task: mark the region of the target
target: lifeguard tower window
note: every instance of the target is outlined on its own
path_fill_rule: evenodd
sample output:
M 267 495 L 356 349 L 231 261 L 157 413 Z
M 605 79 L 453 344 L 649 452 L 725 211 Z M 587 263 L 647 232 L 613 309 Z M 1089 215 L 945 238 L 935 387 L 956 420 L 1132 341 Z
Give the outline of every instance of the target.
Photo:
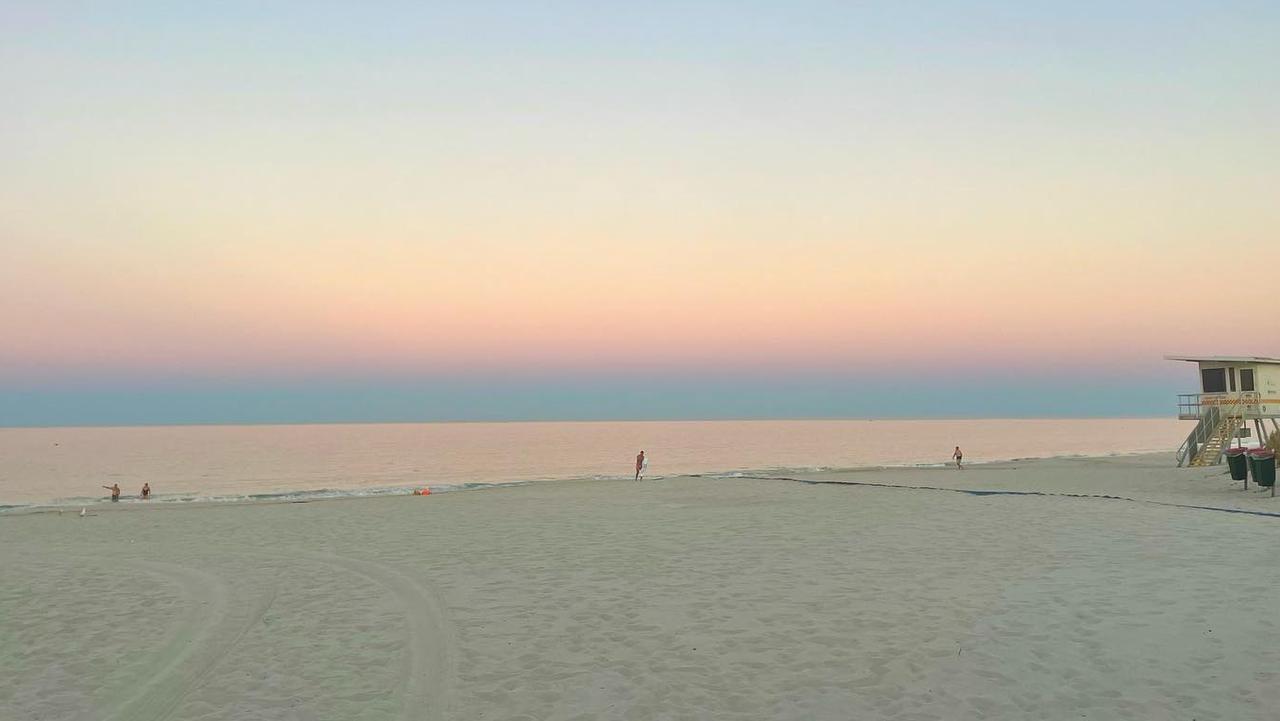
M 1226 376 L 1226 370 L 1222 368 L 1216 369 L 1201 369 L 1202 381 L 1202 391 L 1205 393 L 1224 393 L 1227 391 Z
M 1254 380 L 1254 369 L 1240 369 L 1240 387 L 1241 391 L 1255 391 Z

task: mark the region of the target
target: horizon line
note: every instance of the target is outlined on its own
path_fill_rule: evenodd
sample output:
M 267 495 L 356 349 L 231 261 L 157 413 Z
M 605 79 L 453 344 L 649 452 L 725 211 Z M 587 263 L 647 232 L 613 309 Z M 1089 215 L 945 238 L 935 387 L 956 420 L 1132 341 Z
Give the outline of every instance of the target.
M 769 417 L 765 416 L 674 418 L 520 418 L 498 419 L 370 420 L 256 421 L 227 422 L 219 421 L 166 422 L 113 424 L 109 423 L 93 424 L 0 424 L 0 430 L 76 429 L 198 427 L 289 426 L 384 425 L 501 424 L 525 423 L 529 424 L 648 423 L 767 422 L 854 421 L 870 422 L 889 421 L 1005 421 L 1074 420 L 1182 420 L 1175 416 L 1159 415 L 1032 415 L 956 416 L 941 415 L 937 416 L 823 416 Z

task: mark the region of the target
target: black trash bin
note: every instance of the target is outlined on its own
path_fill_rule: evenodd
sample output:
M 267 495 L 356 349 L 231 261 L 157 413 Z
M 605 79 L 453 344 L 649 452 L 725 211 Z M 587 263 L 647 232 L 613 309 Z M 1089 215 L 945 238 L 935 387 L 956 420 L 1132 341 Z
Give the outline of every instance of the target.
M 1247 456 L 1248 450 L 1244 448 L 1229 448 L 1226 452 L 1226 458 L 1230 473 L 1231 479 L 1239 481 L 1247 480 L 1248 475 L 1248 465 L 1249 461 Z
M 1275 485 L 1276 471 L 1275 456 L 1274 452 L 1264 449 L 1258 449 L 1250 452 L 1249 457 L 1250 470 L 1257 485 L 1271 487 Z

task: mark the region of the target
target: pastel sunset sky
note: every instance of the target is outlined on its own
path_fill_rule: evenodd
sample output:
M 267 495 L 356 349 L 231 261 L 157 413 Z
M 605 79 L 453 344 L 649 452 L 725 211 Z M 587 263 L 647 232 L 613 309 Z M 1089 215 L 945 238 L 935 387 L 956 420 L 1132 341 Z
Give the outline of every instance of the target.
M 1172 415 L 1174 393 L 1194 391 L 1195 373 L 1162 357 L 1165 352 L 1280 355 L 1280 4 L 1177 2 L 831 3 L 232 3 L 0 3 L 0 424 L 575 418 L 1072 415 Z

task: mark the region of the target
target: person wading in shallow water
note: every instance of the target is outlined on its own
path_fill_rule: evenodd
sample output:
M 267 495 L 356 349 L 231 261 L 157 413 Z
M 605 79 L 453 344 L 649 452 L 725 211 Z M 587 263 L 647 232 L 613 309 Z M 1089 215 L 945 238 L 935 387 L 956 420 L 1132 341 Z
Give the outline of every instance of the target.
M 647 459 L 644 451 L 642 450 L 637 456 L 635 462 L 635 480 L 640 480 L 643 478 L 643 474 L 647 466 Z
M 956 446 L 952 457 L 955 461 L 958 469 L 963 469 L 962 463 L 963 457 L 963 453 L 960 447 Z
M 151 490 L 148 482 L 144 482 L 141 492 L 141 497 L 145 500 L 150 498 Z
M 117 482 L 111 486 L 101 486 L 105 489 L 111 491 L 111 501 L 115 502 L 119 502 L 121 490 Z

